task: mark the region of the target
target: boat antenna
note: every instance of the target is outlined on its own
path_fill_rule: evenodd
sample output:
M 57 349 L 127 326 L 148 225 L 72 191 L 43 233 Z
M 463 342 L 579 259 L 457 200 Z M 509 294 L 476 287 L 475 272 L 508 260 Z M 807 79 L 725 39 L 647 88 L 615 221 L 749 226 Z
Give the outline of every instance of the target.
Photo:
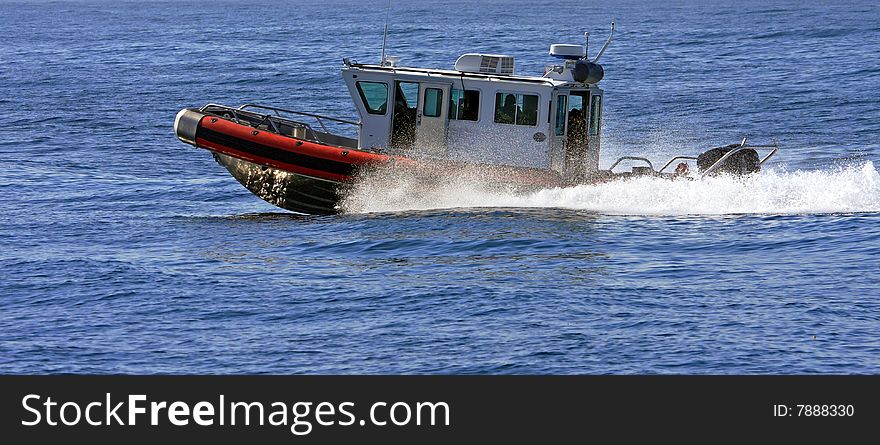
M 611 30 L 607 40 L 601 48 L 596 57 L 591 61 L 594 63 L 598 62 L 598 61 L 602 56 L 610 44 L 614 33 L 615 27 L 615 23 L 613 20 L 611 23 Z
M 383 36 L 383 41 L 381 55 L 380 66 L 385 66 L 385 54 L 387 38 L 388 30 L 388 23 L 390 11 L 391 4 L 391 0 L 389 0 L 387 5 Z
M 588 60 L 588 53 L 589 39 L 590 33 L 588 32 L 584 32 L 584 41 L 583 58 L 584 60 Z

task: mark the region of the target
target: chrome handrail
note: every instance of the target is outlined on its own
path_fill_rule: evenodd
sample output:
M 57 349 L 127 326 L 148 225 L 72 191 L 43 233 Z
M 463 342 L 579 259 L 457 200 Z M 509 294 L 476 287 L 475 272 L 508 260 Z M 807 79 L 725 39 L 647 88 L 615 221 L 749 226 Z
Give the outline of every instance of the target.
M 617 159 L 608 169 L 610 171 L 614 169 L 619 163 L 625 160 L 637 160 L 646 162 L 651 169 L 654 170 L 653 164 L 647 158 L 641 157 L 628 156 L 624 156 Z
M 726 159 L 738 152 L 746 149 L 765 148 L 773 148 L 769 154 L 759 161 L 759 166 L 769 159 L 778 152 L 778 143 L 774 140 L 773 144 L 767 145 L 746 145 L 747 138 L 743 138 L 742 142 L 737 146 L 733 146 L 733 149 L 726 153 L 714 163 L 701 175 L 700 179 L 703 179 L 723 164 Z
M 676 156 L 668 161 L 659 171 L 658 169 L 658 173 L 661 173 L 672 164 L 675 160 L 682 159 L 692 160 L 696 160 L 699 158 L 692 156 Z
M 773 148 L 761 161 L 760 159 L 759 165 L 762 165 L 769 159 L 778 152 L 779 148 L 778 145 L 774 144 L 775 145 L 759 146 L 752 146 L 754 147 L 763 148 L 767 148 L 771 147 Z
M 281 117 L 280 112 L 288 113 L 292 114 L 305 116 L 315 118 L 325 133 L 328 132 L 327 128 L 322 120 L 326 120 L 360 127 L 362 123 L 311 113 L 303 112 L 281 108 L 249 103 L 240 106 L 238 109 L 243 111 L 247 108 L 254 108 L 274 111 L 277 116 Z
M 721 165 L 722 165 L 725 160 L 734 154 L 745 149 L 746 147 L 747 138 L 744 137 L 739 145 L 732 149 L 726 153 L 714 163 L 701 175 L 701 179 L 703 179 Z
M 235 120 L 235 122 L 241 124 L 241 122 L 239 118 L 235 108 L 228 106 L 220 104 L 214 103 L 209 103 L 199 108 L 199 112 L 204 113 L 207 109 L 212 107 L 219 108 L 232 112 L 232 116 Z
M 288 125 L 306 130 L 306 139 L 322 143 L 321 134 L 333 135 L 320 120 L 322 118 L 338 122 L 357 126 L 360 132 L 361 123 L 355 122 L 324 116 L 317 115 L 278 108 L 250 104 L 246 104 L 237 108 L 215 103 L 209 103 L 198 110 L 203 113 L 212 108 L 222 110 L 223 113 L 231 113 L 232 120 L 239 124 L 243 124 L 240 113 L 244 113 L 252 119 L 261 119 L 256 125 L 257 126 L 267 122 L 277 134 L 283 134 L 278 126 L 279 123 Z M 322 127 L 323 133 L 315 131 L 312 126 L 307 123 L 292 119 L 281 115 L 278 111 L 314 117 Z M 259 108 L 274 111 L 274 115 L 259 113 L 254 111 L 244 110 L 245 107 Z M 251 122 L 246 125 L 254 126 Z

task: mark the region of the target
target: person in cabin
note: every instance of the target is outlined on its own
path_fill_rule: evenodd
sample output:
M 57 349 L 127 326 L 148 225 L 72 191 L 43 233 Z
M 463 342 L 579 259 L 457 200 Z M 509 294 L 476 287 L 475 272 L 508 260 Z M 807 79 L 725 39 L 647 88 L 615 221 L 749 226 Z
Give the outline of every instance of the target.
M 464 119 L 465 102 L 465 98 L 461 91 L 458 91 L 456 96 L 456 91 L 453 91 L 453 94 L 450 95 L 450 102 L 449 100 L 450 107 L 450 117 L 454 119 Z
M 495 123 L 513 124 L 517 112 L 516 97 L 512 94 L 505 94 L 503 105 L 502 107 L 496 109 Z
M 580 108 L 573 108 L 569 111 L 568 128 L 568 132 L 565 155 L 566 161 L 566 174 L 569 178 L 582 179 L 586 173 L 585 157 L 587 148 L 587 129 L 585 116 Z
M 586 121 L 581 109 L 577 108 L 574 108 L 569 111 L 569 118 L 568 127 L 569 139 L 584 140 L 586 137 Z
M 462 110 L 461 119 L 470 120 L 474 121 L 478 120 L 478 112 L 477 101 L 473 100 L 469 100 L 467 93 L 462 99 Z
M 415 136 L 416 112 L 415 108 L 410 107 L 399 82 L 398 81 L 396 89 L 397 93 L 395 97 L 394 112 L 390 145 L 393 149 L 400 150 L 412 149 L 414 144 Z

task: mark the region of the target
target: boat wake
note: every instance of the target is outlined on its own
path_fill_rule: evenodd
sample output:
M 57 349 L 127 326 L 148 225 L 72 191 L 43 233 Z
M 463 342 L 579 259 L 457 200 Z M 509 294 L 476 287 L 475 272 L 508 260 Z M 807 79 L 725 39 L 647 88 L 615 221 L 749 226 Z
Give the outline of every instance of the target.
M 563 188 L 553 188 L 524 193 L 454 177 L 445 177 L 439 182 L 426 189 L 422 185 L 404 177 L 380 171 L 363 178 L 346 192 L 339 208 L 345 213 L 365 213 L 458 208 L 502 207 L 509 208 L 560 208 L 584 210 L 602 214 L 624 215 L 704 215 L 749 214 L 812 214 L 880 212 L 880 174 L 871 161 L 823 170 L 789 172 L 781 169 L 770 169 L 744 177 L 722 176 L 698 180 L 670 180 L 651 177 L 641 177 L 595 185 L 585 185 Z

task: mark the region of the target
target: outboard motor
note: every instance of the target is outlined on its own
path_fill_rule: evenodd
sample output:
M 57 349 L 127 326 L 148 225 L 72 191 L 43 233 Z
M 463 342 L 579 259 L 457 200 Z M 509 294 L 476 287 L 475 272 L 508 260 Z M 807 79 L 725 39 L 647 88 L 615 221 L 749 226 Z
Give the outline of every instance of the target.
M 717 166 L 709 172 L 712 175 L 723 173 L 742 175 L 760 171 L 761 162 L 758 154 L 756 150 L 752 148 L 744 148 L 731 155 L 724 160 L 722 164 Z M 706 172 L 729 152 L 740 147 L 742 144 L 732 144 L 727 146 L 714 148 L 701 153 L 697 158 L 697 165 L 700 170 Z

